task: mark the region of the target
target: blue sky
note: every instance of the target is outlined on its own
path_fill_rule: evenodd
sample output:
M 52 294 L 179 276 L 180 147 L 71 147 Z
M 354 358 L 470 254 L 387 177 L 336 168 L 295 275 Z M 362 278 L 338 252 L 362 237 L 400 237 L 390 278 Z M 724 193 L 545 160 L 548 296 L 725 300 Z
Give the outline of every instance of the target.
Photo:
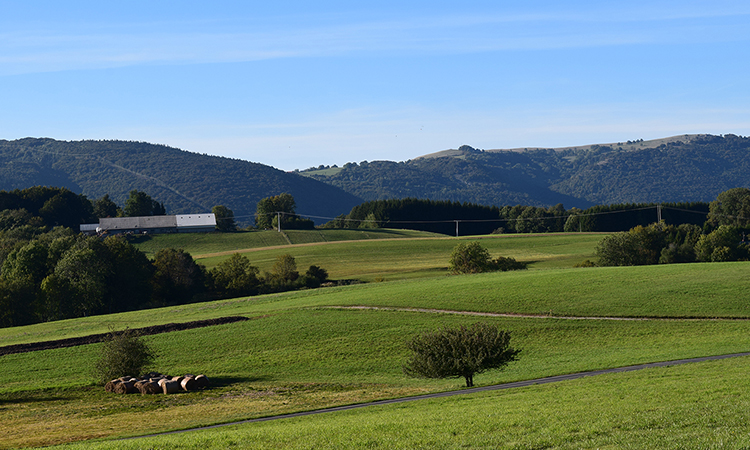
M 159 143 L 192 151 L 248 160 L 287 170 L 368 160 L 404 160 L 465 144 L 478 148 L 555 147 L 655 138 L 691 133 L 750 135 L 750 1 L 537 1 L 445 2 L 433 1 L 311 2 L 199 1 L 164 2 L 0 1 L 0 139 L 47 137 L 64 140 L 121 139 Z

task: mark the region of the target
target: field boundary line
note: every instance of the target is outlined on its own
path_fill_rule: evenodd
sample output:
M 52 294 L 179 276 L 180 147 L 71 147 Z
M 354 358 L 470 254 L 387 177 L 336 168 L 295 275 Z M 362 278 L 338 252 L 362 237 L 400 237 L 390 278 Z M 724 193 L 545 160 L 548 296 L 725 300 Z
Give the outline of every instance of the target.
M 750 356 L 750 352 L 738 353 L 656 362 L 582 372 L 552 376 L 528 380 L 476 387 L 405 397 L 332 407 L 286 414 L 263 417 L 180 430 L 123 438 L 118 440 L 128 440 L 179 434 L 188 432 L 209 430 L 229 426 L 308 416 L 327 413 L 345 411 L 369 407 L 448 397 L 532 386 L 580 379 L 586 377 L 608 374 L 622 373 L 655 368 L 660 368 L 672 366 Z
M 744 317 L 637 317 L 611 316 L 560 316 L 549 314 L 494 313 L 490 312 L 448 310 L 428 308 L 415 308 L 385 307 L 358 305 L 353 306 L 317 306 L 313 308 L 335 309 L 393 311 L 402 312 L 415 312 L 435 314 L 445 314 L 487 317 L 526 318 L 541 319 L 584 320 L 636 321 L 685 321 L 690 320 L 694 321 L 715 320 L 738 321 L 750 320 L 750 318 Z

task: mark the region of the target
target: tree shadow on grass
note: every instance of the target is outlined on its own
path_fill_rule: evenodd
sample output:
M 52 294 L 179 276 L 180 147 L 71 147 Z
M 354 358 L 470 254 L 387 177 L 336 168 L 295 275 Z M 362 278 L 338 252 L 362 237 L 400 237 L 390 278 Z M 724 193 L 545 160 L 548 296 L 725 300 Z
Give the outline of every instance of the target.
M 224 387 L 228 387 L 235 384 L 242 383 L 256 382 L 269 381 L 273 379 L 273 378 L 269 376 L 259 375 L 261 376 L 243 377 L 210 377 L 210 387 L 220 388 Z
M 11 397 L 0 398 L 0 411 L 8 409 L 7 405 L 20 404 L 42 403 L 46 402 L 63 401 L 69 400 L 69 397 L 57 396 L 19 396 L 9 396 Z

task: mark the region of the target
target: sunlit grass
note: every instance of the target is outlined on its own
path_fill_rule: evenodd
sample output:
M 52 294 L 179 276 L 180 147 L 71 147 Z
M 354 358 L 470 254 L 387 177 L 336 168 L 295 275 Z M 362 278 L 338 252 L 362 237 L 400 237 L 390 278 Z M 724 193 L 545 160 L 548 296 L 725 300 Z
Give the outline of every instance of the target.
M 460 240 L 456 238 L 441 237 L 430 239 L 402 239 L 386 241 L 373 241 L 361 240 L 350 242 L 328 243 L 324 245 L 290 246 L 266 249 L 256 249 L 245 254 L 254 266 L 259 267 L 261 271 L 268 271 L 279 255 L 290 254 L 295 257 L 299 268 L 303 270 L 313 264 L 325 268 L 333 279 L 357 279 L 366 281 L 420 278 L 446 274 L 451 252 Z M 544 234 L 540 235 L 507 235 L 476 238 L 459 238 L 463 240 L 479 240 L 489 251 L 492 257 L 505 256 L 530 263 L 529 269 L 570 268 L 586 259 L 593 259 L 596 245 L 604 236 L 599 234 Z M 198 261 L 210 268 L 228 258 L 230 254 L 200 257 Z
M 746 387 L 746 375 L 750 367 L 748 357 L 620 374 L 605 375 L 566 382 L 495 392 L 366 408 L 350 411 L 234 426 L 210 430 L 128 441 L 78 444 L 65 448 L 160 449 L 218 449 L 229 448 L 272 449 L 363 448 L 426 449 L 493 448 L 504 449 L 549 448 L 569 449 L 590 448 L 638 448 L 661 449 L 706 448 L 744 449 L 750 445 L 750 392 Z
M 400 369 L 407 356 L 404 343 L 411 335 L 443 325 L 467 324 L 477 320 L 473 317 L 410 312 L 360 310 L 302 309 L 277 312 L 245 322 L 145 337 L 159 355 L 156 370 L 172 374 L 207 373 L 216 385 L 208 391 L 169 396 L 120 396 L 105 393 L 100 387 L 94 387 L 86 369 L 97 356 L 98 345 L 3 356 L 0 360 L 2 410 L 0 414 L 0 432 L 14 445 L 38 445 L 67 440 L 145 433 L 380 399 L 462 388 L 463 380 L 425 380 L 406 378 Z M 521 359 L 503 371 L 495 371 L 476 376 L 476 384 L 483 385 L 662 360 L 746 351 L 750 346 L 750 321 L 627 321 L 502 318 L 482 318 L 512 332 L 513 344 L 522 349 Z M 138 420 L 146 413 L 148 421 Z
M 464 381 L 407 379 L 400 370 L 406 356 L 405 340 L 418 333 L 441 326 L 488 321 L 512 332 L 512 343 L 522 349 L 521 359 L 504 370 L 477 375 L 476 384 L 484 385 L 663 360 L 749 351 L 750 320 L 707 320 L 715 317 L 750 318 L 750 308 L 744 297 L 750 286 L 746 273 L 749 262 L 614 268 L 572 269 L 573 262 L 590 258 L 601 235 L 562 234 L 485 237 L 481 241 L 493 254 L 533 262 L 529 271 L 457 276 L 444 275 L 455 238 L 325 242 L 246 252 L 253 263 L 262 267 L 281 253 L 293 253 L 301 269 L 316 263 L 342 278 L 399 280 L 294 292 L 84 318 L 0 330 L 0 345 L 66 338 L 120 329 L 237 315 L 251 317 L 250 321 L 144 337 L 159 353 L 155 369 L 169 374 L 206 373 L 215 384 L 207 391 L 168 396 L 112 395 L 93 385 L 89 369 L 100 345 L 0 356 L 0 447 L 43 445 L 86 439 L 141 434 L 423 393 L 460 389 Z M 431 401 L 123 443 L 105 442 L 105 448 L 370 448 L 564 448 L 599 447 L 668 448 L 707 447 L 741 448 L 747 444 L 747 399 L 742 379 L 750 364 L 744 359 L 596 378 L 492 394 Z M 618 316 L 667 318 L 671 320 L 573 320 L 557 318 L 482 317 L 414 311 L 410 308 L 565 316 Z M 210 252 L 227 244 L 195 241 L 193 249 Z M 386 309 L 353 310 L 346 307 L 360 305 Z M 315 241 L 312 233 L 288 238 Z

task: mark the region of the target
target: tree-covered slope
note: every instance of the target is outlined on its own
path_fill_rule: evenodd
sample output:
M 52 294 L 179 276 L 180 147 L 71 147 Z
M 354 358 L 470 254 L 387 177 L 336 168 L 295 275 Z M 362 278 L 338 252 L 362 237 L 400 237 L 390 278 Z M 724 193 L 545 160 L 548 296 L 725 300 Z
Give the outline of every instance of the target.
M 475 203 L 498 206 L 519 204 L 537 206 L 550 206 L 561 202 L 566 206 L 584 208 L 594 204 L 711 201 L 721 192 L 730 188 L 750 186 L 750 138 L 737 136 L 685 135 L 654 141 L 642 141 L 561 149 L 538 149 L 506 151 L 483 151 L 464 146 L 457 150 L 442 152 L 403 162 L 379 161 L 347 164 L 339 170 L 310 170 L 302 173 L 341 188 L 366 200 L 410 197 Z
M 240 222 L 249 222 L 258 201 L 263 198 L 285 192 L 289 193 L 296 199 L 297 213 L 329 217 L 345 213 L 362 200 L 336 187 L 292 173 L 288 173 L 258 163 L 193 153 L 170 147 L 139 142 L 115 141 L 66 141 L 27 138 L 13 141 L 0 140 L 0 190 L 21 189 L 36 185 L 66 187 L 91 199 L 99 198 L 108 193 L 117 204 L 123 204 L 130 190 L 137 189 L 164 203 L 169 214 L 210 211 L 213 206 L 221 204 L 233 210 Z
M 383 161 L 363 162 L 359 164 L 349 163 L 332 176 L 318 175 L 315 171 L 302 173 L 331 184 L 366 200 L 377 200 L 397 198 L 416 198 L 464 202 L 498 206 L 519 204 L 539 206 L 561 204 L 588 208 L 592 203 L 550 189 L 550 185 L 559 178 L 559 169 L 533 160 L 529 154 L 509 152 L 501 154 L 480 152 L 464 154 L 456 157 L 424 158 L 401 162 Z

